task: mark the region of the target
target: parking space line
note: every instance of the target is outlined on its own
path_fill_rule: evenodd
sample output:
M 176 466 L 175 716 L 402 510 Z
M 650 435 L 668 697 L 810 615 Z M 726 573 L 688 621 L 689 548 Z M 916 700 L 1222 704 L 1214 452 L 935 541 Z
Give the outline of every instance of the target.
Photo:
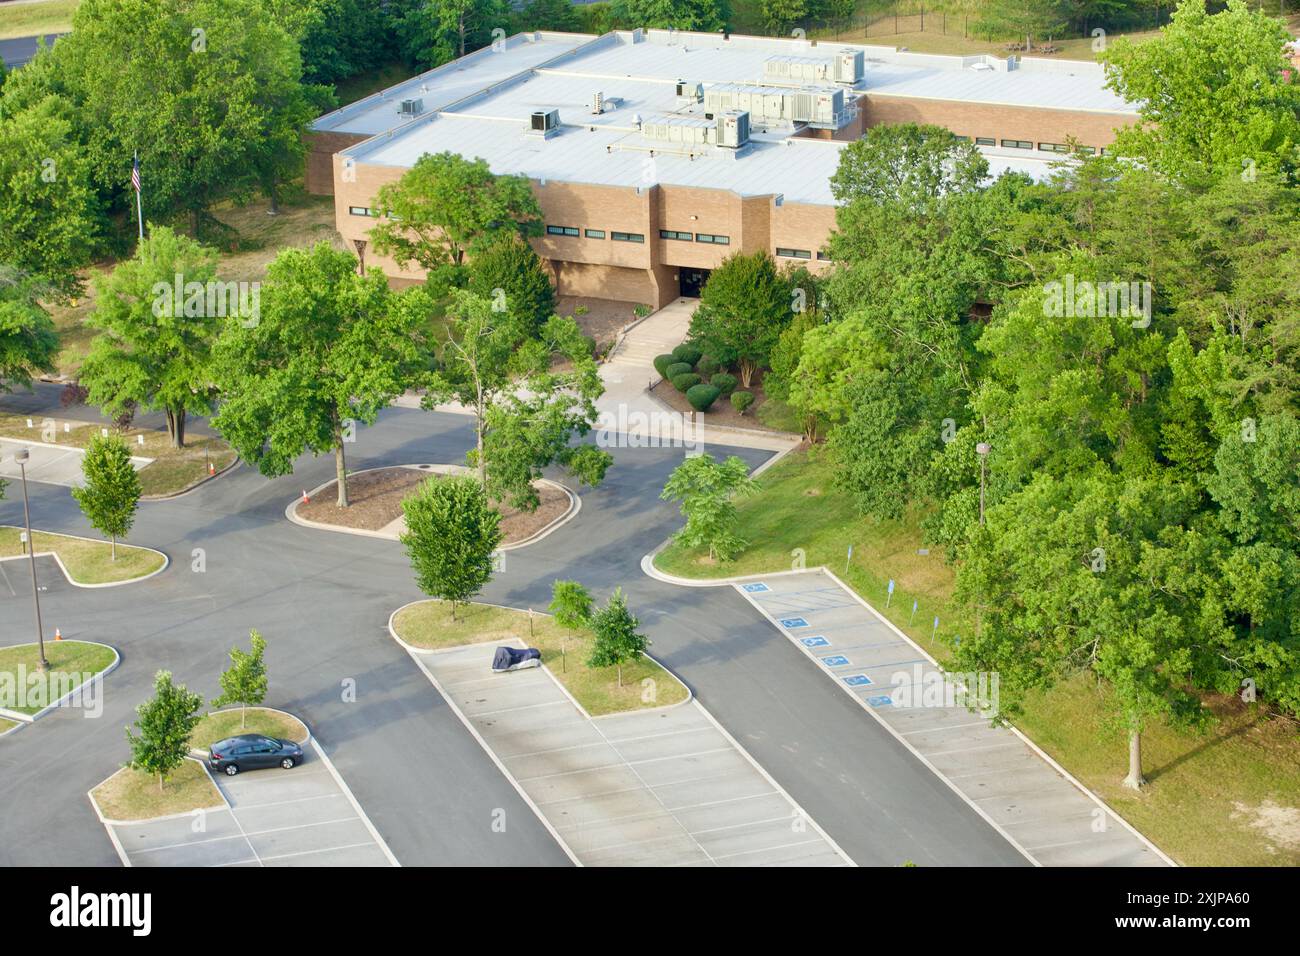
M 965 747 L 952 750 L 928 752 L 927 756 L 932 758 L 936 757 L 962 753 L 987 752 L 987 751 L 1005 749 L 1022 749 L 1018 741 L 1009 741 L 991 745 L 976 747 Z
M 715 858 L 716 860 L 731 859 L 743 856 L 800 846 L 818 843 L 823 843 L 818 839 L 811 839 L 782 845 L 760 848 L 721 855 Z
M 508 759 L 514 759 L 537 756 L 606 745 L 604 740 L 586 743 L 509 755 Z M 703 727 L 695 730 L 681 731 L 670 731 L 654 734 L 640 735 L 632 737 L 619 738 L 619 743 L 628 743 L 674 736 L 685 736 L 690 734 L 707 732 L 712 733 L 712 728 Z
M 363 847 L 374 846 L 373 840 L 355 843 L 328 847 L 324 847 L 303 851 L 264 857 L 265 861 L 272 861 L 307 856 L 322 853 Z
M 684 754 L 674 754 L 634 761 L 630 761 L 623 757 L 615 747 L 615 752 L 620 758 L 618 762 L 587 768 L 582 768 L 526 777 L 519 777 L 520 781 L 540 780 L 625 767 L 630 767 L 660 762 L 668 760 L 677 760 L 706 755 L 733 751 L 732 747 L 722 747 L 709 750 Z
M 790 818 L 787 816 L 780 816 L 761 820 L 730 824 L 724 826 L 701 829 L 693 831 L 700 834 L 713 833 L 722 831 L 749 827 L 778 822 L 787 822 Z
M 906 737 L 915 734 L 921 734 L 945 732 L 949 730 L 960 729 L 975 726 L 988 726 L 990 721 L 984 720 L 981 720 L 964 723 L 947 725 L 937 725 L 909 731 L 900 731 L 901 735 Z M 982 770 L 977 773 L 987 773 L 987 770 Z M 949 775 L 954 779 L 959 775 Z
M 519 711 L 535 709 L 560 705 L 572 706 L 567 699 L 560 700 L 530 705 L 525 705 L 497 710 L 476 712 L 470 716 L 474 719 Z
M 241 810 L 246 810 L 289 805 L 297 803 L 303 803 L 316 800 L 329 799 L 338 799 L 344 796 L 342 793 L 330 793 L 279 801 L 269 801 L 264 803 L 246 804 L 239 804 L 237 808 Z

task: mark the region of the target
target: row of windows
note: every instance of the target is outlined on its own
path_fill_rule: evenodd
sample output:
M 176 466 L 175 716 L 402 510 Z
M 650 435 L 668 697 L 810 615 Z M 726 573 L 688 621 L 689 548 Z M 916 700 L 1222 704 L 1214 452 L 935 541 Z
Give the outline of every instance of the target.
M 373 217 L 376 215 L 372 209 L 365 207 L 352 206 L 348 208 L 350 214 L 356 216 Z
M 602 230 L 587 228 L 580 231 L 578 227 L 551 225 L 546 225 L 545 230 L 548 235 L 575 237 L 582 235 L 589 239 L 602 240 L 606 238 L 606 232 Z M 614 241 L 644 243 L 644 234 L 621 232 L 615 231 L 610 234 L 610 238 Z
M 781 247 L 776 247 L 776 255 L 779 257 L 809 260 L 813 258 L 813 254 L 811 250 L 806 250 Z M 820 250 L 815 254 L 818 261 L 831 261 L 831 258 L 827 252 Z
M 1052 152 L 1066 155 L 1073 151 L 1068 144 L 1040 142 L 1036 145 L 1039 151 Z M 1000 144 L 1003 148 L 1028 149 L 1035 149 L 1035 142 L 1013 139 L 1001 139 Z M 974 137 L 974 144 L 981 146 L 995 146 L 999 143 L 992 137 Z M 1079 145 L 1074 147 L 1073 152 L 1086 155 L 1093 155 L 1097 152 L 1096 147 Z M 1105 154 L 1107 150 L 1102 148 L 1101 153 Z
M 693 233 L 669 230 L 659 230 L 660 238 L 681 241 L 693 241 L 706 244 L 729 245 L 730 241 L 729 237 L 724 235 Z

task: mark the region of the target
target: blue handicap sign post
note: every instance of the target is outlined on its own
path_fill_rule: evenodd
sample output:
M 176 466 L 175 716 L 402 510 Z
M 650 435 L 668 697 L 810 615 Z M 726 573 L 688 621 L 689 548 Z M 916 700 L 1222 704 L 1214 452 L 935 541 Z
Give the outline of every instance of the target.
M 887 598 L 886 607 L 888 608 L 892 599 L 892 595 L 895 589 L 895 583 L 893 579 L 889 579 L 887 587 Z

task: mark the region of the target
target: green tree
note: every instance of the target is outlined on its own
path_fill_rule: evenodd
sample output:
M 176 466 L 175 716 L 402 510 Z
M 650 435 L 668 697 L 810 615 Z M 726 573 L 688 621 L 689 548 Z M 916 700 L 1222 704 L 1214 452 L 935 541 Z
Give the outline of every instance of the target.
M 235 283 L 216 283 L 216 251 L 160 225 L 139 246 L 135 257 L 122 261 L 110 274 L 95 279 L 96 305 L 86 324 L 99 331 L 80 373 L 81 382 L 89 389 L 88 401 L 112 418 L 133 407 L 163 410 L 174 448 L 184 448 L 187 415 L 209 413 L 214 399 L 209 363 L 223 317 L 234 317 L 247 303 L 240 300 Z
M 529 0 L 515 16 L 516 29 L 524 31 L 543 30 L 569 32 L 581 32 L 582 26 L 579 16 L 571 0 Z
M 40 304 L 41 286 L 30 277 L 9 268 L 0 266 L 0 392 L 8 392 L 15 384 L 29 387 L 35 374 L 53 369 L 59 346 L 58 336 L 50 315 Z
M 294 460 L 305 452 L 335 454 L 339 507 L 348 507 L 345 445 L 356 426 L 373 424 L 380 411 L 407 389 L 422 385 L 428 362 L 424 319 L 410 310 L 396 308 L 385 277 L 377 271 L 358 276 L 355 258 L 323 241 L 310 249 L 285 248 L 270 265 L 258 322 L 229 321 L 214 350 L 214 371 L 223 398 L 213 425 L 244 459 L 269 477 L 291 473 Z
M 618 686 L 622 687 L 621 664 L 637 660 L 648 645 L 646 637 L 637 630 L 640 625 L 638 620 L 629 610 L 622 589 L 617 588 L 606 604 L 592 615 L 589 622 L 594 638 L 591 653 L 587 662 L 590 667 L 617 666 Z
M 736 532 L 737 516 L 735 498 L 740 495 L 752 493 L 757 486 L 749 476 L 747 464 L 737 456 L 730 456 L 719 464 L 709 453 L 686 458 L 671 474 L 661 495 L 662 500 L 679 501 L 686 524 L 675 536 L 677 541 L 689 548 L 707 547 L 711 559 L 726 561 L 736 556 L 747 544 Z
M 157 776 L 159 789 L 163 791 L 165 778 L 180 766 L 189 753 L 189 738 L 200 718 L 198 711 L 202 704 L 202 695 L 188 691 L 185 685 L 174 685 L 170 671 L 161 670 L 155 675 L 154 696 L 137 707 L 136 735 L 128 726 L 126 734 L 132 753 L 130 767 Z
M 403 268 L 413 262 L 430 272 L 430 278 L 450 287 L 463 284 L 465 260 L 511 232 L 523 237 L 540 234 L 541 212 L 526 176 L 493 175 L 484 159 L 470 160 L 453 153 L 424 154 L 398 181 L 381 188 L 373 202 L 385 219 L 369 231 L 376 251 L 390 256 Z
M 229 653 L 231 666 L 220 675 L 219 682 L 223 693 L 212 701 L 212 706 L 219 707 L 235 704 L 241 705 L 241 728 L 247 729 L 246 716 L 247 707 L 260 705 L 265 698 L 268 685 L 268 680 L 264 657 L 267 642 L 257 630 L 250 630 L 250 650 L 246 652 L 238 647 L 232 648 Z
M 1032 51 L 1034 39 L 1050 39 L 1064 30 L 1069 19 L 1063 0 L 987 0 L 978 13 L 977 28 L 989 36 L 1010 36 L 1025 37 L 1026 51 Z
M 83 455 L 82 466 L 84 485 L 72 488 L 72 493 L 90 524 L 111 539 L 111 558 L 115 560 L 117 539 L 128 534 L 133 523 L 142 489 L 127 446 L 119 437 L 101 435 L 92 438 Z
M 727 0 L 615 0 L 615 18 L 629 28 L 671 28 L 684 31 L 715 32 L 725 29 L 730 21 L 730 9 Z
M 500 513 L 490 506 L 481 484 L 466 475 L 428 479 L 418 487 L 417 492 L 403 501 L 406 529 L 400 538 L 412 563 L 418 585 L 425 594 L 449 602 L 452 620 L 456 620 L 456 606 L 472 599 L 491 578 L 493 553 L 501 540 Z
M 1279 168 L 1294 172 L 1297 167 L 1296 147 L 1300 144 L 1300 86 L 1287 78 L 1283 48 L 1290 38 L 1282 22 L 1240 0 L 1230 0 L 1222 11 L 1208 15 L 1204 0 L 1182 0 L 1167 27 L 1148 42 L 1136 43 L 1121 37 L 1102 54 L 1111 89 L 1137 105 L 1142 122 L 1122 129 L 1117 136 L 1115 151 L 1144 160 L 1166 174 L 1185 181 L 1215 173 L 1244 173 L 1258 169 Z
M 100 245 L 104 222 L 100 201 L 90 181 L 90 169 L 75 130 L 76 119 L 64 98 L 48 95 L 35 104 L 9 113 L 0 107 L 0 260 L 28 273 L 37 274 L 63 295 L 80 292 L 79 269 L 88 264 Z
M 585 483 L 598 484 L 612 460 L 609 454 L 587 445 L 574 446 L 571 439 L 587 434 L 596 415 L 594 402 L 604 390 L 589 347 L 573 319 L 551 316 L 538 336 L 531 327 L 531 317 L 493 308 L 495 302 L 464 290 L 453 290 L 447 313 L 453 320 L 424 400 L 426 408 L 454 399 L 475 410 L 476 446 L 470 457 L 489 496 L 528 511 L 539 503 L 533 484 L 545 466 L 558 462 Z M 427 294 L 408 292 L 403 298 L 406 307 L 416 311 L 434 308 Z M 552 359 L 558 356 L 568 360 L 565 370 L 552 371 Z
M 781 333 L 791 322 L 795 314 L 790 286 L 778 271 L 775 261 L 765 250 L 750 254 L 738 253 L 727 258 L 711 273 L 701 293 L 700 304 L 691 318 L 690 337 L 710 358 L 724 365 L 738 364 L 742 386 L 748 388 L 756 371 L 767 363 Z
M 491 42 L 493 28 L 505 28 L 509 23 L 509 6 L 499 0 L 395 0 L 391 5 L 389 15 L 400 41 L 403 55 L 409 63 L 432 67 L 460 57 Z
M 554 616 L 557 623 L 571 632 L 576 631 L 588 625 L 592 614 L 593 602 L 590 592 L 577 581 L 563 580 L 555 580 L 552 587 L 552 600 L 548 609 Z
M 780 36 L 789 35 L 793 27 L 809 22 L 813 11 L 808 0 L 760 0 L 759 11 L 764 26 L 769 34 Z
M 527 242 L 515 235 L 508 235 L 498 239 L 476 254 L 469 264 L 466 288 L 477 295 L 492 300 L 495 309 L 507 312 L 532 334 L 538 334 L 555 311 L 555 295 L 550 278 L 543 267 L 540 259 Z
M 208 208 L 219 199 L 245 199 L 257 185 L 272 153 L 302 157 L 301 136 L 310 113 L 303 108 L 302 67 L 297 43 L 269 15 L 260 0 L 86 0 L 74 14 L 72 32 L 51 49 L 59 81 L 71 96 L 77 116 L 86 124 L 86 152 L 99 187 L 128 205 L 133 154 L 140 153 L 145 218 L 164 219 L 174 214 L 186 215 L 195 233 L 206 221 Z

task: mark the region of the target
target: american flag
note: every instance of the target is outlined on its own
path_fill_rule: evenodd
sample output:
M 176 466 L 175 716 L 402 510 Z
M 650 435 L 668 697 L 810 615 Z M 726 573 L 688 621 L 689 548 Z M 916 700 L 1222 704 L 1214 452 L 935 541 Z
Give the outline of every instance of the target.
M 131 179 L 132 185 L 136 192 L 140 193 L 142 188 L 141 183 L 138 155 L 134 157 Z

